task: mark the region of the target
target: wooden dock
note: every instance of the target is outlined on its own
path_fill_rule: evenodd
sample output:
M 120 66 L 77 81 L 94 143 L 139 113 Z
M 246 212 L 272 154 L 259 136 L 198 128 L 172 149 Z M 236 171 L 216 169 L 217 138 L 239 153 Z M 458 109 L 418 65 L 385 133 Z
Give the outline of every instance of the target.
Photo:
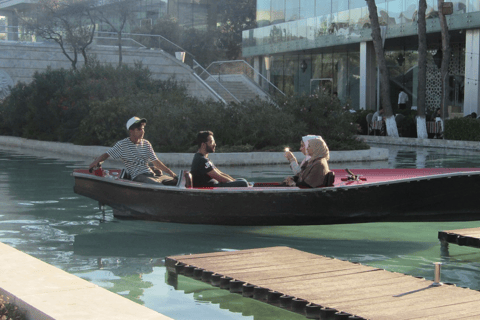
M 480 292 L 451 285 L 437 285 L 432 281 L 402 274 L 309 253 L 286 247 L 272 247 L 267 248 L 166 257 L 166 265 L 169 272 L 189 276 L 221 288 L 250 297 L 305 315 L 308 319 L 359 319 L 384 320 L 429 319 L 433 320 L 452 319 L 480 319 Z M 432 264 L 432 279 L 435 268 Z
M 461 229 L 442 231 L 438 231 L 438 238 L 441 242 L 443 246 L 447 245 L 450 243 L 456 244 L 462 246 L 467 246 L 471 247 L 480 248 L 480 228 L 467 228 L 465 229 Z

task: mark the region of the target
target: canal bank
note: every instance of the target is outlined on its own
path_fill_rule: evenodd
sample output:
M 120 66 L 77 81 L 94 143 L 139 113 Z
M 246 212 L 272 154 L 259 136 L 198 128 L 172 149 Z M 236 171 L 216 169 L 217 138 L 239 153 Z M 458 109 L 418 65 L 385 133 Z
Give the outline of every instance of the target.
M 401 146 L 416 147 L 427 147 L 449 149 L 469 150 L 476 151 L 480 151 L 480 141 L 443 140 L 445 139 L 422 139 L 406 137 L 373 136 L 367 135 L 368 136 L 363 135 L 357 137 L 367 143 L 397 145 Z
M 31 256 L 0 242 L 0 255 L 2 259 L 0 266 L 0 294 L 7 298 L 23 312 L 28 320 L 78 320 L 82 319 L 99 320 L 139 319 L 148 320 L 172 320 L 170 318 L 101 287 L 57 268 Z
M 44 141 L 27 139 L 9 136 L 0 136 L 0 146 L 18 149 L 19 151 L 24 150 L 38 150 L 57 158 L 63 155 L 71 157 L 74 156 L 84 159 L 92 160 L 107 151 L 110 147 L 96 146 L 81 146 L 68 143 Z M 236 166 L 259 165 L 283 164 L 287 163 L 283 152 L 248 152 L 244 153 L 216 153 L 208 155 L 216 165 Z M 350 162 L 375 161 L 382 161 L 388 159 L 388 150 L 383 148 L 371 148 L 367 150 L 337 151 L 331 151 L 329 162 L 333 163 Z M 193 154 L 189 153 L 156 153 L 160 160 L 168 166 L 189 167 L 191 164 Z M 299 159 L 303 159 L 303 155 L 299 152 L 294 152 L 295 156 Z M 112 160 L 107 161 L 112 163 Z

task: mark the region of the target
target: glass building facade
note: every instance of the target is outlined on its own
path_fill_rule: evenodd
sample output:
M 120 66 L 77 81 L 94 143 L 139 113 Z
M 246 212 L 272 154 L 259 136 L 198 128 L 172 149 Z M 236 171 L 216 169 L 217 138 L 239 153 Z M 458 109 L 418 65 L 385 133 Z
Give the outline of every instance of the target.
M 362 52 L 362 44 L 372 44 L 371 29 L 367 5 L 365 0 L 257 0 L 257 29 L 243 31 L 243 55 L 247 57 L 257 57 L 259 69 L 278 87 L 286 93 L 302 93 L 309 94 L 320 88 L 336 92 L 341 99 L 355 109 L 372 107 L 378 104 L 361 96 L 366 86 L 376 86 L 376 70 L 374 80 L 365 80 L 367 75 L 362 73 L 362 63 L 373 51 Z M 385 54 L 391 79 L 392 105 L 397 105 L 396 98 L 400 89 L 404 88 L 409 95 L 410 105 L 416 105 L 418 32 L 417 27 L 418 0 L 376 0 L 380 25 L 385 27 Z M 476 30 L 480 28 L 480 0 L 461 0 L 453 2 L 453 14 L 448 16 L 448 23 L 453 51 L 450 68 L 451 87 L 450 92 L 452 106 L 463 109 L 464 87 L 458 83 L 465 80 L 466 31 Z M 441 42 L 437 0 L 427 0 L 427 12 L 426 10 L 429 55 L 427 69 L 427 95 L 430 89 L 431 93 L 427 99 L 427 107 L 433 108 L 439 102 L 438 81 L 439 71 L 434 59 Z M 267 70 L 262 57 L 269 57 L 271 67 Z

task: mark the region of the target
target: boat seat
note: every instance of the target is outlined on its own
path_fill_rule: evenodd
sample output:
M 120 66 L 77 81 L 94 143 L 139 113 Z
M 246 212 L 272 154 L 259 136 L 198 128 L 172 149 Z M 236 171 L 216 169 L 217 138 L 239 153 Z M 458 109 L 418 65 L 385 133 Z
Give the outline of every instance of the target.
M 179 187 L 192 188 L 193 184 L 192 183 L 192 176 L 190 172 L 185 170 L 180 170 L 179 174 L 177 175 L 178 179 L 178 181 L 176 187 Z
M 184 174 L 185 182 L 185 188 L 193 188 L 193 181 L 192 174 L 188 171 L 184 171 L 183 176 Z
M 131 176 L 130 175 L 126 170 L 127 169 L 122 169 L 122 170 L 119 177 L 120 179 L 131 180 Z
M 324 185 L 325 187 L 329 187 L 334 185 L 335 177 L 335 173 L 332 171 L 331 171 L 325 176 L 324 181 Z

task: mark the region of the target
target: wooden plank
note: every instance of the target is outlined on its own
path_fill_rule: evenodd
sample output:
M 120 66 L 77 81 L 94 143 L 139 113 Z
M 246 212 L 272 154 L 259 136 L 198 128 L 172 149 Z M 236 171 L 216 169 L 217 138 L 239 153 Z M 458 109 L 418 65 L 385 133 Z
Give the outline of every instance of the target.
M 480 228 L 467 228 L 465 229 L 461 229 L 441 231 L 438 232 L 438 239 L 442 241 L 442 245 L 444 245 L 444 242 L 456 244 L 463 246 L 467 246 L 471 247 L 480 248 Z
M 203 258 L 225 258 L 231 256 L 241 256 L 252 255 L 250 256 L 259 255 L 264 255 L 272 253 L 273 254 L 277 253 L 285 254 L 289 252 L 294 252 L 298 254 L 298 250 L 283 246 L 277 246 L 275 247 L 260 248 L 254 249 L 250 249 L 231 251 L 227 251 L 207 253 L 200 254 L 186 255 L 169 256 L 168 258 L 177 260 L 180 259 L 185 260 Z M 309 253 L 307 255 L 315 255 Z
M 380 270 L 372 267 L 366 267 L 359 270 L 358 268 L 345 267 L 343 268 L 310 274 L 289 276 L 290 275 L 284 275 L 281 277 L 265 279 L 259 279 L 254 282 L 260 286 L 274 286 L 279 283 L 282 284 L 295 283 L 300 282 L 307 281 L 311 282 L 317 280 L 321 280 L 326 281 L 325 279 L 338 277 L 346 275 L 356 275 L 360 274 L 364 272 L 368 272 Z M 249 277 L 249 281 L 252 281 L 253 279 Z
M 349 291 L 345 290 L 335 290 L 323 292 L 313 292 L 304 298 L 312 301 L 318 303 L 322 301 L 327 304 L 335 304 L 353 301 L 370 297 L 372 298 L 386 296 L 400 296 L 403 294 L 417 290 L 422 290 L 429 286 L 425 283 L 420 283 L 413 281 L 401 281 L 394 286 L 387 284 L 377 285 L 372 283 L 372 286 L 357 288 L 354 290 Z
M 377 270 L 377 268 L 371 267 L 367 267 L 359 268 L 355 266 L 343 265 L 340 266 L 331 264 L 327 266 L 323 265 L 311 265 L 303 267 L 293 266 L 295 265 L 281 266 L 265 266 L 258 268 L 252 267 L 243 270 L 226 268 L 226 269 L 221 268 L 215 269 L 215 272 L 219 274 L 227 274 L 231 277 L 238 279 L 254 279 L 258 280 L 282 277 L 292 276 L 309 275 L 324 273 L 329 273 L 334 271 L 347 270 L 354 270 L 354 272 L 363 272 Z
M 372 272 L 362 273 L 346 274 L 333 277 L 329 277 L 327 273 L 324 278 L 318 278 L 310 280 L 291 282 L 281 282 L 274 283 L 267 281 L 263 282 L 259 282 L 259 285 L 263 287 L 268 286 L 274 288 L 276 291 L 289 289 L 291 290 L 303 288 L 305 289 L 313 288 L 318 292 L 327 292 L 365 286 L 366 285 L 372 285 L 372 280 L 376 279 L 375 283 L 377 284 L 385 282 L 392 283 L 405 281 L 401 275 L 391 275 L 386 273 Z
M 342 304 L 343 307 L 353 308 L 367 306 L 381 306 L 387 303 L 395 303 L 400 300 L 404 303 L 408 302 L 409 305 L 418 304 L 423 308 L 426 306 L 432 306 L 447 305 L 453 303 L 469 301 L 474 301 L 478 299 L 478 295 L 474 294 L 475 295 L 469 294 L 472 290 L 468 290 L 465 292 L 459 292 L 457 287 L 450 286 L 436 287 L 438 288 L 442 288 L 442 293 L 437 295 L 433 302 L 430 295 L 423 295 L 421 291 L 411 293 L 400 297 L 396 296 L 386 296 L 378 298 L 366 298 Z M 339 306 L 332 304 L 333 308 L 337 307 Z
M 439 287 L 430 287 L 429 289 L 417 292 L 411 296 L 403 296 L 395 298 L 392 297 L 392 301 L 387 304 L 391 307 L 405 307 L 405 300 L 410 300 L 408 303 L 408 310 L 422 310 L 447 306 L 471 302 L 480 302 L 480 295 L 472 296 L 459 296 L 455 297 L 446 293 Z M 371 304 L 355 307 L 354 310 L 358 310 L 360 312 L 365 312 L 378 309 L 386 302 L 381 303 L 373 302 Z M 431 289 L 434 291 L 427 291 Z
M 443 231 L 449 233 L 454 233 L 456 234 L 473 232 L 474 233 L 480 233 L 480 227 L 476 227 L 474 228 L 467 228 L 459 229 L 449 230 Z
M 230 261 L 218 260 L 214 261 L 206 260 L 197 260 L 189 261 L 189 264 L 195 265 L 195 267 L 207 269 L 210 268 L 215 268 L 221 270 L 232 270 L 230 271 L 258 268 L 256 269 L 265 268 L 276 267 L 276 269 L 284 269 L 292 266 L 301 267 L 296 260 L 298 258 L 292 259 L 273 259 L 265 260 L 267 257 L 259 257 L 255 259 L 250 258 Z M 339 260 L 335 261 L 332 259 L 325 259 L 322 257 L 307 259 L 302 259 L 304 265 L 308 266 L 315 265 L 328 265 L 333 267 L 342 265 Z
M 380 308 L 372 312 L 366 312 L 367 318 L 374 320 L 388 319 L 391 320 L 404 320 L 423 319 L 426 317 L 433 317 L 437 319 L 443 318 L 452 320 L 462 316 L 469 316 L 467 315 L 478 313 L 478 301 L 473 302 L 459 303 L 451 305 L 421 310 L 409 310 L 408 305 L 407 307 L 389 308 Z
M 446 285 L 440 286 L 432 286 L 432 281 L 340 260 L 316 255 L 285 247 L 275 247 L 273 248 L 251 249 L 235 253 L 227 252 L 186 256 L 166 257 L 172 261 L 176 261 L 200 268 L 247 283 L 286 295 L 303 299 L 310 303 L 313 303 L 373 320 L 456 319 L 480 316 L 480 292 Z

